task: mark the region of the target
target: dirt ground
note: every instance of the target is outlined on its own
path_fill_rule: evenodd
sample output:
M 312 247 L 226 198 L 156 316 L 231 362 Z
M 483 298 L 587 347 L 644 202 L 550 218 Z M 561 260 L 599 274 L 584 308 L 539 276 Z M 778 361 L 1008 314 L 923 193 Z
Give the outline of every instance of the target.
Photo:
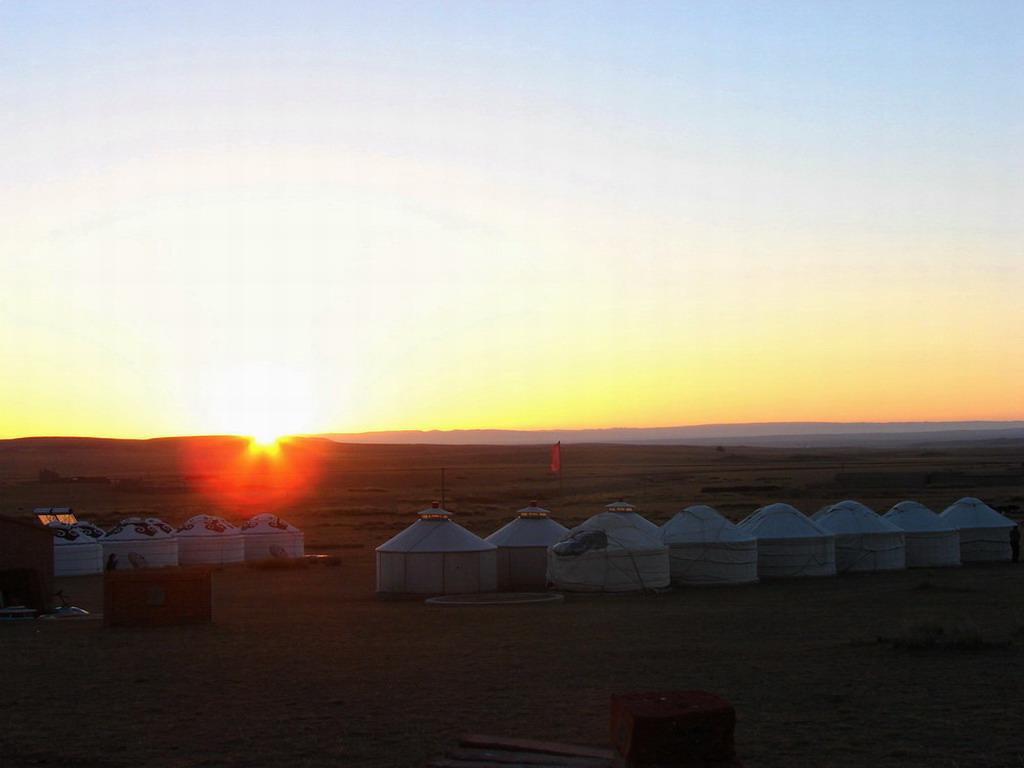
M 736 749 L 747 768 L 794 766 L 1011 767 L 1024 766 L 1024 564 L 1001 564 L 673 591 L 658 595 L 570 596 L 557 604 L 456 607 L 375 600 L 373 548 L 414 520 L 415 512 L 440 497 L 440 467 L 444 467 L 446 504 L 464 526 L 484 536 L 506 522 L 533 497 L 569 526 L 623 495 L 657 523 L 691 503 L 710 503 L 736 520 L 763 504 L 784 500 L 808 512 L 843 498 L 857 498 L 879 511 L 910 498 L 939 510 L 966 494 L 1003 506 L 1021 503 L 1021 486 L 970 487 L 921 484 L 911 473 L 1002 472 L 1021 466 L 1013 450 L 857 453 L 564 446 L 562 480 L 548 472 L 546 448 L 315 447 L 316 468 L 302 470 L 303 483 L 238 467 L 237 446 L 203 452 L 209 476 L 178 483 L 195 465 L 182 459 L 181 444 L 50 445 L 0 443 L 0 514 L 42 506 L 74 506 L 80 517 L 106 525 L 129 514 L 158 515 L 177 525 L 195 513 L 212 511 L 236 520 L 269 508 L 305 530 L 308 552 L 332 555 L 330 564 L 271 570 L 234 566 L 213 572 L 214 621 L 211 625 L 154 629 L 104 629 L 98 620 L 4 622 L 0 627 L 0 764 L 7 766 L 414 766 L 446 750 L 460 733 L 475 732 L 607 746 L 610 693 L 647 690 L 708 690 L 736 705 Z M 96 613 L 102 610 L 101 577 L 58 579 L 70 601 Z M 34 474 L 44 467 L 66 476 L 103 474 L 112 482 L 39 483 Z M 837 482 L 837 474 L 907 472 L 907 486 L 879 486 L 873 477 Z

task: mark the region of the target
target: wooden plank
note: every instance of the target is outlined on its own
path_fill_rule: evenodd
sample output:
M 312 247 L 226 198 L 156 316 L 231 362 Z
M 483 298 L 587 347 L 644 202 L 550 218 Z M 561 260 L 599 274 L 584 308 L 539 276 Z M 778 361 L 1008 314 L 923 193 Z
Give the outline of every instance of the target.
M 521 750 L 489 749 L 461 747 L 446 752 L 446 757 L 465 761 L 490 762 L 504 764 L 526 764 L 536 766 L 544 766 L 555 765 L 565 768 L 607 768 L 609 760 L 604 758 L 582 757 L 578 756 L 543 754 L 535 752 L 525 752 Z
M 493 736 L 474 734 L 460 736 L 459 745 L 463 747 L 516 751 L 548 755 L 562 755 L 574 757 L 586 757 L 606 760 L 610 762 L 615 757 L 615 752 L 611 750 L 518 738 Z

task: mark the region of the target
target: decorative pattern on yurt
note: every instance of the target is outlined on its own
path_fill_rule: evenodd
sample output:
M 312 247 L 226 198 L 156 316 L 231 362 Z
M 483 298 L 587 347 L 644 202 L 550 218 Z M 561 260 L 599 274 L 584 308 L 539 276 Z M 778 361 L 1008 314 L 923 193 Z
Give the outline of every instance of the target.
M 482 539 L 451 520 L 451 513 L 434 503 L 431 508 L 421 511 L 416 522 L 377 548 L 377 593 L 379 597 L 399 597 L 413 595 L 443 595 L 491 592 L 497 589 L 496 546 Z
M 709 506 L 698 505 L 685 508 L 660 528 L 663 543 L 669 547 L 670 573 L 672 584 L 695 585 L 738 584 L 758 582 L 757 540 L 754 536 L 740 529 Z
M 626 516 L 617 512 L 604 512 L 571 529 L 565 538 L 551 547 L 548 552 L 548 582 L 556 589 L 566 591 L 595 592 L 629 592 L 662 589 L 670 585 L 670 575 L 668 549 L 660 540 L 660 534 L 650 535 Z
M 250 518 L 240 526 L 244 544 L 245 560 L 254 561 L 269 559 L 295 559 L 304 557 L 304 535 L 302 531 L 272 513 L 261 513 Z
M 178 549 L 177 538 L 172 527 L 157 519 L 127 518 L 116 525 L 103 537 L 102 542 L 105 561 L 115 566 L 116 570 L 124 570 L 178 566 Z M 113 564 L 109 558 L 114 555 Z
M 940 519 L 958 530 L 960 539 L 960 557 L 962 562 L 987 562 L 1010 561 L 1012 553 L 1009 533 L 1016 523 L 974 497 L 965 497 L 946 508 L 940 515 Z
M 861 572 L 899 570 L 906 567 L 905 536 L 903 531 L 884 519 L 864 504 L 850 499 L 820 509 L 811 519 L 820 526 L 835 534 L 835 555 L 837 572 Z
M 907 568 L 924 567 L 944 567 L 960 565 L 960 538 L 959 531 L 944 521 L 934 512 L 916 501 L 904 501 L 895 505 L 883 515 L 884 519 L 903 530 L 905 537 L 906 564 Z
M 757 538 L 758 556 L 758 574 L 760 579 L 795 578 L 836 575 L 835 554 L 835 536 L 789 504 L 775 503 L 760 508 L 740 523 L 738 527 Z
M 544 589 L 547 585 L 547 548 L 560 540 L 569 532 L 567 528 L 549 517 L 549 511 L 538 506 L 537 501 L 531 501 L 528 507 L 518 510 L 516 518 L 489 536 L 485 540 L 496 546 L 497 588 L 504 590 L 525 590 Z
M 240 529 L 220 517 L 202 514 L 194 516 L 185 522 L 178 530 L 179 563 L 183 565 L 198 564 L 226 564 L 242 562 L 245 558 L 245 543 Z
M 93 574 L 101 572 L 103 568 L 103 548 L 100 542 L 88 535 L 75 524 L 53 522 L 46 525 L 54 535 L 54 576 L 60 577 Z

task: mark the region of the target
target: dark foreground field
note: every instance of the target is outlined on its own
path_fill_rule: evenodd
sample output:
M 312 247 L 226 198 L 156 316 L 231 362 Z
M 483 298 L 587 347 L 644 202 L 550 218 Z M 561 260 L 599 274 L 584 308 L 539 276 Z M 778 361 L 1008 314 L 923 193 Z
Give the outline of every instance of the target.
M 0 764 L 7 766 L 413 766 L 445 750 L 460 732 L 483 732 L 604 746 L 608 741 L 608 696 L 615 692 L 657 689 L 704 689 L 730 700 L 738 709 L 737 749 L 746 766 L 1023 766 L 1024 753 L 1024 566 L 1011 564 L 771 583 L 725 589 L 687 589 L 659 595 L 570 596 L 561 604 L 462 608 L 375 601 L 373 549 L 438 494 L 438 465 L 445 463 L 447 503 L 473 531 L 487 535 L 534 495 L 566 523 L 577 522 L 621 494 L 658 522 L 689 503 L 712 503 L 735 518 L 771 501 L 788 501 L 810 513 L 823 503 L 854 497 L 882 510 L 907 497 L 940 509 L 965 494 L 1002 504 L 1019 503 L 1020 488 L 838 486 L 834 476 L 862 469 L 1005 471 L 1014 457 L 995 451 L 926 456 L 907 454 L 793 454 L 761 451 L 717 453 L 703 449 L 576 448 L 561 487 L 546 473 L 544 448 L 434 454 L 428 448 L 336 456 L 328 446 L 301 493 L 285 494 L 285 481 L 232 483 L 207 478 L 202 488 L 174 486 L 181 470 L 153 456 L 104 458 L 106 448 L 18 458 L 8 443 L 1 510 L 71 504 L 84 517 L 105 523 L 129 514 L 158 514 L 176 524 L 199 511 L 218 511 L 233 519 L 258 511 L 261 492 L 307 533 L 308 551 L 334 555 L 335 564 L 284 570 L 231 567 L 214 572 L 215 622 L 210 626 L 141 630 L 104 629 L 95 620 L 0 624 Z M 58 580 L 74 603 L 98 612 L 103 601 L 99 576 Z M 36 459 L 61 474 L 108 475 L 119 482 L 40 484 L 34 478 Z

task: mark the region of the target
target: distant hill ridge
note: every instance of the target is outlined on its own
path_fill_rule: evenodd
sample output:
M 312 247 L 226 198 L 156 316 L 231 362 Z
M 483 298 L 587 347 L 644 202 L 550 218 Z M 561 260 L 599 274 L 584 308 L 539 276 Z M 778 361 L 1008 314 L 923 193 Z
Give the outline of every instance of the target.
M 948 446 L 989 444 L 994 447 L 1024 447 L 1024 421 L 963 421 L 958 422 L 774 422 L 738 424 L 718 424 L 649 428 L 619 428 L 571 430 L 416 430 L 304 435 L 308 446 L 319 440 L 352 445 L 391 444 L 418 445 L 522 445 L 552 444 L 557 441 L 567 444 L 597 443 L 647 445 L 708 445 L 797 448 L 827 447 L 886 448 L 919 446 L 932 448 Z M 23 450 L 60 448 L 81 450 L 104 445 L 147 445 L 151 448 L 172 450 L 181 444 L 200 445 L 212 449 L 229 447 L 242 438 L 226 435 L 202 435 L 132 439 L 58 436 L 0 439 L 0 444 Z
M 718 424 L 649 428 L 616 428 L 573 430 L 451 430 L 330 433 L 318 435 L 338 442 L 361 443 L 468 444 L 502 444 L 517 445 L 560 442 L 567 443 L 617 443 L 679 445 L 705 445 L 710 444 L 797 447 L 879 446 L 888 447 L 903 445 L 995 441 L 1002 445 L 1019 442 L 1024 446 L 1024 421 L 963 421 L 957 422 L 775 422 L 737 424 Z

